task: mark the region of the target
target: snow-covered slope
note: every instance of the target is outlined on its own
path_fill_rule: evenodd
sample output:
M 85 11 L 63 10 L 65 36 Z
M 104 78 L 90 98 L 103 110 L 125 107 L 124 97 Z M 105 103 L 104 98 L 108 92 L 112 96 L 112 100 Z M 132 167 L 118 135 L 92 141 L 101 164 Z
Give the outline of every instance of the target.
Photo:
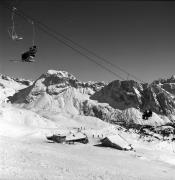
M 17 92 L 18 92 L 18 90 L 25 88 L 30 85 L 32 84 L 32 82 L 27 80 L 19 79 L 12 78 L 8 76 L 0 74 L 0 103 L 7 100 L 5 99 L 9 96 L 11 96 Z
M 12 97 L 10 99 L 12 103 L 18 104 L 22 107 L 35 110 L 35 111 L 44 110 L 58 112 L 62 111 L 70 113 L 77 114 L 78 112 L 77 108 L 80 103 L 85 100 L 88 99 L 89 94 L 91 94 L 100 89 L 104 86 L 104 83 L 92 82 L 84 83 L 80 82 L 72 75 L 68 73 L 63 71 L 59 71 L 49 70 L 48 72 L 42 75 L 30 86 L 21 90 Z
M 153 83 L 149 85 L 147 84 L 140 84 L 132 80 L 128 81 L 121 81 L 117 80 L 110 83 L 99 91 L 92 95 L 90 99 L 96 100 L 100 102 L 108 103 L 111 107 L 123 110 L 133 107 L 139 109 L 143 111 L 147 109 L 151 109 L 154 112 L 160 114 L 166 115 L 175 113 L 174 109 L 175 109 L 174 97 L 172 93 L 171 95 L 170 89 L 168 92 L 165 88 L 165 84 L 161 86 L 157 84 Z
M 39 112 L 43 111 L 68 113 L 73 114 L 79 114 L 89 116 L 93 116 L 112 123 L 137 124 L 161 125 L 174 121 L 175 107 L 173 91 L 173 85 L 168 91 L 165 84 L 175 82 L 171 79 L 161 83 L 156 81 L 149 85 L 147 84 L 141 84 L 132 80 L 128 81 L 121 81 L 117 80 L 107 84 L 100 82 L 80 82 L 72 75 L 64 71 L 49 70 L 40 76 L 34 83 L 27 87 L 20 90 L 9 98 L 12 103 L 19 106 Z M 152 118 L 145 122 L 142 118 L 142 114 L 145 109 L 150 109 L 154 112 Z
M 66 116 L 60 113 L 42 114 L 46 117 L 41 116 L 34 112 L 21 108 L 17 108 L 10 104 L 4 104 L 0 106 L 0 179 L 14 180 L 23 179 L 29 180 L 34 179 L 42 180 L 43 179 L 68 179 L 80 180 L 93 179 L 113 179 L 126 180 L 145 179 L 156 180 L 160 179 L 165 180 L 173 179 L 175 171 L 173 165 L 175 161 L 174 157 L 170 149 L 173 144 L 165 143 L 164 144 L 160 142 L 148 145 L 134 138 L 134 134 L 128 134 L 125 132 L 121 132 L 122 137 L 127 138 L 128 142 L 133 144 L 137 151 L 135 152 L 123 152 L 108 148 L 92 146 L 91 141 L 95 141 L 99 135 L 111 135 L 111 133 L 118 133 L 118 131 L 113 127 L 97 118 L 84 116 Z M 64 133 L 67 127 L 69 131 L 74 130 L 74 127 L 83 127 L 83 132 L 87 134 L 90 141 L 90 143 L 86 145 L 77 144 L 75 145 L 69 145 L 49 143 L 46 140 L 46 135 L 60 132 Z M 149 175 L 145 170 L 145 169 L 149 170 Z
M 76 180 L 97 179 L 112 179 L 133 180 L 137 179 L 166 180 L 173 179 L 175 171 L 173 165 L 175 164 L 174 153 L 174 142 L 155 140 L 154 136 L 151 137 L 147 136 L 141 137 L 137 130 L 133 129 L 128 130 L 116 124 L 122 123 L 126 125 L 130 124 L 153 125 L 158 126 L 174 120 L 175 117 L 173 113 L 174 107 L 170 98 L 173 93 L 164 89 L 161 93 L 154 83 L 150 88 L 145 85 L 137 83 L 133 81 L 116 81 L 112 82 L 108 85 L 98 82 L 90 82 L 84 83 L 79 81 L 73 76 L 66 72 L 50 70 L 42 75 L 33 83 L 23 80 L 17 80 L 5 76 L 0 79 L 2 93 L 0 97 L 5 102 L 4 98 L 9 99 L 12 103 L 0 102 L 0 179 L 12 179 L 16 180 L 21 179 L 52 179 L 72 179 Z M 71 145 L 48 143 L 45 137 L 57 133 L 73 133 L 80 130 L 88 136 L 89 143 L 85 145 L 79 144 Z M 132 144 L 136 152 L 122 152 L 108 148 L 100 148 L 92 145 L 99 143 L 101 138 L 117 134 L 126 140 L 130 144 Z M 147 120 L 143 120 L 141 110 L 148 107 L 152 107 L 154 111 L 152 117 Z M 154 139 L 152 143 L 145 140 L 150 140 Z M 165 109 L 166 111 L 159 111 L 159 106 L 161 110 Z M 115 122 L 115 126 L 110 124 Z M 156 128 L 161 129 L 162 127 Z
M 114 108 L 123 110 L 127 108 L 133 107 L 138 108 L 141 101 L 141 92 L 143 89 L 142 85 L 134 81 L 123 81 L 115 80 L 117 81 L 113 81 L 106 86 L 102 89 L 91 96 L 91 99 L 97 100 L 100 102 L 108 103 L 110 106 Z

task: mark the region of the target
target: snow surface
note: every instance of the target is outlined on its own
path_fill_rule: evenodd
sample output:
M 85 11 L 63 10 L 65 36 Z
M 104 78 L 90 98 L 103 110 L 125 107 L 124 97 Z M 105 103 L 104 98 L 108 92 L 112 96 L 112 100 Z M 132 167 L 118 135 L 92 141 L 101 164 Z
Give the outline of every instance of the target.
M 147 145 L 142 142 L 137 140 L 137 135 L 131 134 L 124 132 L 119 132 L 116 127 L 104 122 L 97 118 L 91 117 L 83 117 L 79 115 L 73 115 L 54 113 L 56 114 L 45 112 L 44 117 L 39 115 L 34 112 L 13 106 L 9 104 L 4 104 L 0 106 L 0 179 L 15 180 L 30 180 L 37 179 L 41 180 L 45 179 L 54 180 L 85 180 L 98 179 L 111 180 L 115 179 L 122 180 L 152 180 L 160 179 L 158 180 L 173 180 L 175 171 L 175 159 L 172 151 L 165 149 L 167 144 L 156 143 L 151 145 Z M 90 143 L 86 145 L 82 144 L 68 145 L 64 144 L 50 143 L 46 141 L 46 135 L 54 133 L 73 131 L 82 126 L 82 132 L 87 133 Z M 98 142 L 97 134 L 106 136 L 112 133 L 119 133 L 129 141 L 136 148 L 136 152 L 132 152 L 120 151 L 115 149 L 93 146 L 94 142 Z M 96 135 L 93 139 L 92 135 Z
M 117 134 L 108 136 L 107 137 L 111 143 L 118 145 L 123 148 L 131 149 L 129 148 L 131 148 L 127 142 L 124 140 L 126 139 L 124 139 L 120 136 Z
M 55 75 L 59 77 L 63 77 L 67 78 L 76 79 L 74 76 L 65 71 L 49 70 L 47 72 L 48 75 Z
M 175 168 L 175 143 L 155 140 L 151 142 L 146 141 L 133 131 L 125 132 L 125 129 L 117 125 L 112 125 L 95 117 L 80 115 L 77 107 L 84 101 L 88 99 L 94 106 L 98 102 L 90 100 L 88 94 L 83 94 L 75 88 L 69 87 L 63 87 L 66 89 L 61 89 L 63 84 L 60 83 L 58 88 L 53 84 L 48 88 L 43 83 L 45 79 L 42 75 L 38 80 L 34 82 L 34 85 L 22 91 L 21 96 L 17 100 L 19 104 L 12 104 L 4 102 L 6 97 L 13 94 L 21 89 L 28 87 L 16 82 L 8 77 L 0 80 L 0 173 L 0 180 L 47 180 L 116 180 L 174 180 Z M 89 142 L 87 145 L 76 143 L 73 145 L 53 143 L 47 140 L 47 136 L 55 134 L 69 134 L 76 133 L 80 131 L 88 136 Z M 115 149 L 98 146 L 101 138 L 108 137 L 112 138 L 116 133 L 134 147 L 135 151 L 120 151 Z M 134 108 L 129 108 L 121 112 L 125 121 L 131 121 L 142 124 L 141 114 L 140 111 Z M 160 117 L 153 113 L 153 117 L 144 123 L 151 123 L 155 124 L 160 123 L 169 122 L 169 119 L 165 117 Z M 61 78 L 75 78 L 66 72 L 50 70 L 45 75 L 52 75 Z M 23 93 L 29 93 L 34 100 L 29 103 L 25 103 Z M 50 87 L 51 91 L 58 92 L 57 95 L 47 93 Z M 107 103 L 101 103 L 100 107 L 106 107 Z M 139 92 L 135 88 L 135 92 L 139 98 L 140 96 Z M 30 91 L 33 86 L 32 93 Z
M 0 103 L 4 102 L 8 96 L 10 96 L 14 95 L 17 91 L 26 87 L 28 87 L 15 81 L 9 77 L 8 76 L 6 77 L 5 75 L 5 78 L 2 78 L 2 75 L 0 75 Z

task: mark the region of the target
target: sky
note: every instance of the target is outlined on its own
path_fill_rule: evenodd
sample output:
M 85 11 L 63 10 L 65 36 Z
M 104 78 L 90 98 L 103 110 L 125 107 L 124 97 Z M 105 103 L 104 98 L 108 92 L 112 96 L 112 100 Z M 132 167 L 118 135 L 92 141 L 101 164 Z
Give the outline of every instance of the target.
M 156 79 L 163 78 L 167 78 L 174 74 L 175 62 L 175 2 L 171 1 L 128 1 L 96 0 L 92 1 L 84 0 L 58 0 L 6 0 L 6 3 L 14 5 L 18 9 L 28 15 L 43 23 L 55 31 L 60 33 L 71 39 L 80 45 L 90 50 L 104 58 L 145 82 L 151 82 Z M 28 50 L 32 43 L 33 36 L 32 31 L 32 26 L 30 19 L 26 20 L 19 16 L 15 15 L 15 28 L 17 33 L 24 38 L 20 41 L 14 41 L 10 39 L 7 30 L 12 24 L 11 19 L 11 12 L 0 4 L 0 73 L 15 77 L 24 78 L 34 80 L 49 69 L 68 71 L 81 81 L 104 81 L 109 82 L 119 78 L 98 66 L 69 47 L 55 39 L 51 36 L 40 29 L 37 23 L 35 25 L 35 43 L 39 48 L 36 58 L 36 63 L 30 63 L 12 62 L 9 60 L 20 60 L 22 53 Z M 132 77 L 109 65 L 96 58 L 96 61 L 125 79 L 133 79 Z M 85 51 L 79 50 L 82 52 L 88 55 Z M 91 58 L 95 57 L 88 54 Z

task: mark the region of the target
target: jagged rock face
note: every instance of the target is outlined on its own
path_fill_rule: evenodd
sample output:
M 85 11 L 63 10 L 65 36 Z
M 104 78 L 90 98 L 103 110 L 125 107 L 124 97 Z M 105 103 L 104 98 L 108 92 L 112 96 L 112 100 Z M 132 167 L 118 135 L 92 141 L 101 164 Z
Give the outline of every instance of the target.
M 175 105 L 174 100 L 173 100 L 167 96 L 163 93 L 159 93 L 157 96 L 157 98 L 159 102 L 161 109 L 160 107 L 160 112 L 163 112 L 164 115 L 174 114 L 175 112 Z
M 0 74 L 0 103 L 6 101 L 8 96 L 10 96 L 14 95 L 17 91 L 26 87 L 27 87 L 27 85 L 18 81 L 14 78 L 10 78 L 9 76 L 3 75 Z
M 10 82 L 15 82 L 19 83 L 20 86 L 20 84 L 23 85 L 28 86 L 32 84 L 33 82 L 29 80 L 22 79 L 18 78 L 13 78 L 6 75 L 0 74 L 0 81 L 3 80 Z
M 115 124 L 122 125 L 126 127 L 136 127 L 138 124 L 138 126 L 143 125 L 160 126 L 171 122 L 172 120 L 173 119 L 170 120 L 169 118 L 160 116 L 155 113 L 153 113 L 153 116 L 147 120 L 143 120 L 142 118 L 142 114 L 138 109 L 134 108 L 128 108 L 122 111 L 117 109 L 112 108 L 112 107 L 107 104 L 95 103 L 92 101 L 87 100 L 85 101 L 80 103 L 79 106 L 80 114 L 88 116 L 93 116 L 98 118 L 106 122 L 112 123 Z
M 140 107 L 142 107 L 140 108 L 144 110 L 146 109 L 150 109 L 155 112 L 159 112 L 161 110 L 161 106 L 157 98 L 157 92 L 159 92 L 155 90 L 157 89 L 152 87 L 153 86 L 149 86 L 145 88 L 144 89 L 142 92 L 142 102 Z
M 59 112 L 62 110 L 66 109 L 66 111 L 70 113 L 79 111 L 80 110 L 75 110 L 76 106 L 76 102 L 77 103 L 83 99 L 87 99 L 88 94 L 91 94 L 98 89 L 100 89 L 104 87 L 104 83 L 92 82 L 83 83 L 79 81 L 72 75 L 66 72 L 62 71 L 57 71 L 49 70 L 48 72 L 42 75 L 30 86 L 26 88 L 21 90 L 13 96 L 9 98 L 12 103 L 19 104 L 23 104 L 22 106 L 26 108 L 30 108 L 39 110 L 39 109 Z
M 157 80 L 153 81 L 153 84 L 160 84 L 171 83 L 175 83 L 175 75 L 173 75 L 169 78 L 165 79 L 161 78 Z
M 164 83 L 161 87 L 167 91 L 168 92 L 174 95 L 175 95 L 175 83 Z
M 22 79 L 16 78 L 14 78 L 15 81 L 23 85 L 28 86 L 32 85 L 33 82 L 29 80 Z
M 142 86 L 136 82 L 134 81 L 121 81 L 117 80 L 110 83 L 102 89 L 91 96 L 91 99 L 96 100 L 98 100 L 98 102 L 103 102 L 107 103 L 112 107 L 116 109 L 124 110 L 124 109 L 132 107 L 138 108 L 140 106 L 141 100 L 141 96 Z
M 35 92 L 42 91 L 46 91 L 49 95 L 55 94 L 55 95 L 60 93 L 63 89 L 70 87 L 73 87 L 77 89 L 82 93 L 88 94 L 92 94 L 96 91 L 100 89 L 105 86 L 105 83 L 101 82 L 86 82 L 86 83 L 78 81 L 75 77 L 67 72 L 63 71 L 58 71 L 50 70 L 46 73 L 39 77 L 39 79 L 34 82 L 33 91 L 37 91 Z
M 174 81 L 174 76 L 169 79 L 162 81 L 162 84 L 157 85 L 156 86 L 154 82 L 151 86 L 151 90 L 152 92 L 148 93 L 153 95 L 154 98 L 151 99 L 147 97 L 145 97 L 145 106 L 148 106 L 153 109 L 153 111 L 157 113 L 166 115 L 173 114 L 175 113 L 175 103 L 174 99 L 175 89 L 175 83 L 171 83 Z
M 95 82 L 81 82 L 77 80 L 74 76 L 66 72 L 62 71 L 57 71 L 49 70 L 48 72 L 42 75 L 31 85 L 21 90 L 11 97 L 9 98 L 12 103 L 18 104 L 23 107 L 37 111 L 47 111 L 62 112 L 74 114 L 82 114 L 86 116 L 93 116 L 101 119 L 105 121 L 110 122 L 117 124 L 144 124 L 142 117 L 142 111 L 146 109 L 151 109 L 154 113 L 154 118 L 150 121 L 146 122 L 151 125 L 154 124 L 160 125 L 175 120 L 174 111 L 175 106 L 170 93 L 160 86 L 159 88 L 157 82 L 150 85 L 146 84 L 140 84 L 132 80 L 128 81 L 121 81 L 117 80 L 112 82 L 107 85 L 105 83 Z M 166 115 L 167 118 L 162 119 L 162 115 Z M 160 115 L 156 115 L 156 113 Z
M 103 88 L 92 95 L 91 98 L 92 100 L 96 100 L 100 103 L 107 103 L 112 107 L 116 109 L 124 110 L 130 108 L 134 108 L 139 109 L 142 111 L 149 109 L 156 113 L 166 115 L 172 114 L 174 113 L 175 105 L 174 101 L 170 92 L 170 90 L 168 91 L 167 92 L 163 85 L 161 87 L 154 83 L 150 85 L 146 84 L 140 84 L 134 81 L 118 81 L 118 80 L 112 82 Z
M 81 115 L 82 114 L 88 116 L 93 116 L 103 120 L 103 121 L 116 123 L 119 121 L 119 117 L 121 113 L 121 111 L 117 109 L 115 109 L 111 107 L 107 104 L 101 104 L 94 102 L 90 100 L 86 100 L 80 103 L 78 108 Z
M 153 84 L 159 84 L 161 87 L 162 88 L 173 95 L 175 95 L 175 76 L 174 74 L 171 78 L 165 79 L 160 79 L 153 82 Z

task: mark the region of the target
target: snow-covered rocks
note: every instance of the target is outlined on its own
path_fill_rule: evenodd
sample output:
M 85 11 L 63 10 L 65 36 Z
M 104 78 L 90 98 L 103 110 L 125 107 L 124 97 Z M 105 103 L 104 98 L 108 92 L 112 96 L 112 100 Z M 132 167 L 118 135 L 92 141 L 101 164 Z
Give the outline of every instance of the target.
M 59 112 L 61 111 L 78 114 L 76 113 L 80 111 L 76 108 L 78 108 L 80 103 L 85 100 L 88 99 L 88 94 L 92 94 L 98 89 L 102 88 L 104 85 L 104 83 L 92 82 L 83 83 L 79 81 L 72 75 L 64 71 L 60 71 L 50 70 L 47 73 L 43 74 L 30 86 L 21 90 L 14 95 L 14 96 L 9 98 L 12 103 L 18 104 L 22 107 L 35 110 L 35 111 L 40 110 L 46 110 Z
M 98 102 L 102 102 L 107 103 L 112 107 L 116 109 L 119 109 L 123 110 L 127 108 L 134 107 L 136 107 L 136 109 L 139 105 L 140 98 L 140 93 L 142 90 L 142 85 L 134 81 L 121 81 L 117 80 L 110 83 L 99 91 L 98 91 L 93 95 L 92 95 L 91 99 L 97 100 Z
M 169 131 L 170 127 L 162 128 L 163 124 L 169 123 L 175 119 L 173 114 L 166 115 L 162 113 L 161 115 L 154 112 L 152 116 L 147 120 L 142 119 L 142 107 L 146 108 L 150 105 L 156 109 L 165 103 L 165 108 L 169 108 L 169 103 L 166 92 L 162 94 L 156 88 L 152 89 L 134 82 L 112 82 L 110 86 L 104 84 L 99 82 L 90 82 L 84 83 L 77 80 L 72 76 L 67 73 L 58 71 L 48 71 L 36 80 L 34 83 L 27 86 L 22 83 L 6 78 L 1 81 L 1 89 L 6 92 L 6 97 L 13 103 L 2 103 L 0 107 L 0 152 L 1 156 L 0 161 L 0 173 L 3 179 L 59 179 L 92 179 L 96 178 L 109 179 L 149 179 L 171 179 L 174 175 L 173 169 L 168 166 L 154 160 L 166 161 L 159 150 L 166 150 L 164 154 L 169 158 L 166 162 L 173 164 L 175 158 L 168 155 L 169 151 L 174 151 L 174 147 L 170 150 L 171 144 L 161 142 L 163 136 L 157 132 Z M 45 136 L 57 133 L 64 133 L 77 132 L 77 128 L 88 136 L 89 144 L 72 146 L 48 143 Z M 108 137 L 112 143 L 119 144 L 124 148 L 128 148 L 128 143 L 123 142 L 123 138 L 133 145 L 137 152 L 121 152 L 107 148 L 98 148 L 92 145 L 99 143 L 103 137 Z M 143 134 L 143 138 L 139 138 L 138 129 L 127 129 L 118 125 L 118 124 L 127 125 L 154 126 L 156 132 L 146 129 L 146 133 Z M 99 93 L 100 96 L 95 100 L 89 97 Z M 145 168 L 149 170 L 149 175 L 145 172 Z M 151 156 L 154 151 L 156 158 Z M 113 134 L 119 134 L 116 139 Z M 120 171 L 116 174 L 116 168 Z M 102 104 L 100 98 L 104 100 Z M 134 176 L 139 172 L 139 176 Z M 156 112 L 160 112 L 158 108 Z M 157 158 L 158 154 L 161 158 Z
M 171 92 L 163 88 L 163 84 L 164 84 L 170 81 L 161 81 L 161 86 L 157 82 L 149 85 L 147 84 L 140 84 L 132 80 L 128 81 L 122 81 L 116 80 L 108 84 L 101 82 L 83 82 L 79 81 L 72 75 L 64 71 L 49 70 L 43 74 L 34 82 L 29 86 L 21 85 L 18 79 L 18 83 L 12 79 L 3 77 L 8 80 L 8 86 L 10 81 L 11 82 L 17 83 L 20 89 L 9 94 L 10 97 L 6 96 L 12 103 L 24 108 L 26 108 L 38 112 L 44 111 L 69 113 L 75 115 L 79 114 L 87 116 L 92 116 L 111 123 L 129 125 L 137 124 L 162 125 L 171 122 L 175 120 L 174 111 L 175 107 Z M 146 121 L 142 119 L 142 114 L 145 109 L 150 109 L 154 112 L 152 117 Z M 4 84 L 0 86 L 4 89 Z
M 9 96 L 13 96 L 17 91 L 18 93 L 18 90 L 22 89 L 26 87 L 27 87 L 27 81 L 29 85 L 30 83 L 30 81 L 19 80 L 18 78 L 18 80 L 14 78 L 10 78 L 9 76 L 3 75 L 0 74 L 0 103 L 5 102 L 7 101 L 7 97 Z

